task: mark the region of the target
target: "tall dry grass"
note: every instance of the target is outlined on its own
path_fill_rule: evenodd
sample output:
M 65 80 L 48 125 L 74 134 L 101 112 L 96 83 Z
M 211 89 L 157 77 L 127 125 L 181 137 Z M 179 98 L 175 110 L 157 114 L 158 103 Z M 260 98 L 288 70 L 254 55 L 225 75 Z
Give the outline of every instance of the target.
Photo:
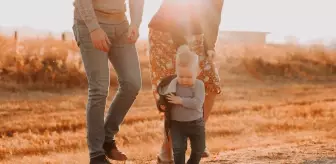
M 327 80 L 334 77 L 336 74 L 336 51 L 326 48 L 320 45 L 313 45 L 306 47 L 295 45 L 270 45 L 263 47 L 245 47 L 245 54 L 242 59 L 242 63 L 248 72 L 257 77 L 279 77 L 292 80 L 297 80 L 314 81 Z
M 45 39 L 26 40 L 16 44 L 15 41 L 0 35 L 0 80 L 2 88 L 13 89 L 57 89 L 61 88 L 86 87 L 87 83 L 85 73 L 78 48 L 74 42 L 66 42 L 49 38 Z M 228 72 L 240 75 L 248 75 L 258 79 L 273 78 L 313 80 L 323 80 L 328 79 L 336 74 L 336 58 L 335 60 L 336 51 L 329 50 L 321 46 L 300 47 L 295 45 L 229 45 L 223 46 L 219 42 L 217 48 L 219 59 L 220 71 Z M 140 58 L 144 86 L 149 86 L 150 81 L 147 51 L 147 41 L 138 41 L 137 46 Z M 115 72 L 111 70 L 111 85 L 114 86 L 117 84 Z
M 73 41 L 63 41 L 50 38 L 44 39 L 35 39 L 27 40 L 17 43 L 12 39 L 1 36 L 0 39 L 0 81 L 3 87 L 10 89 L 20 89 L 24 88 L 35 89 L 53 89 L 79 87 L 87 87 L 87 82 L 85 72 L 78 47 L 76 45 Z M 111 85 L 116 85 L 116 74 L 111 70 Z M 144 51 L 146 46 L 138 47 L 138 49 L 140 56 L 144 56 Z M 147 60 L 141 59 L 141 64 L 145 69 L 147 66 Z M 138 45 L 143 45 L 143 42 L 139 42 Z

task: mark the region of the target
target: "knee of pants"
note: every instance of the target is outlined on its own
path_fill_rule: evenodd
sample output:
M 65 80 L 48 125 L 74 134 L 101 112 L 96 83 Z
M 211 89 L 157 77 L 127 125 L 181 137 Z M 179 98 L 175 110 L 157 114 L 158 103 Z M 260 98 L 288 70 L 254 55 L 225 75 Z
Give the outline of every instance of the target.
M 107 97 L 108 93 L 108 88 L 106 89 L 100 88 L 96 88 L 92 87 L 90 88 L 89 89 L 89 97 Z
M 120 91 L 121 93 L 125 93 L 130 95 L 132 96 L 136 96 L 138 95 L 141 88 L 141 80 L 135 80 L 133 81 L 121 81 L 119 82 L 120 86 Z
M 108 94 L 109 88 L 109 80 L 107 77 L 106 79 L 102 79 L 96 80 L 93 79 L 89 80 L 88 93 L 90 98 L 106 98 Z
M 97 100 L 95 99 L 100 99 L 105 100 L 107 98 L 108 92 L 108 88 L 106 89 L 100 88 L 96 88 L 93 87 L 89 88 L 89 99 L 92 99 L 90 100 L 94 99 Z

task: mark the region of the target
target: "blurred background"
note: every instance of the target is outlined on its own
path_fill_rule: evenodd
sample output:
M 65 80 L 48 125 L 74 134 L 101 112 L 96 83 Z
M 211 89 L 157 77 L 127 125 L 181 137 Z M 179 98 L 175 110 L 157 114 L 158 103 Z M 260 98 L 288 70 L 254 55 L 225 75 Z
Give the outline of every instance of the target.
M 218 96 L 207 126 L 207 144 L 212 156 L 202 160 L 202 163 L 259 163 L 336 163 L 336 100 L 335 96 L 336 86 L 334 82 L 336 73 L 336 25 L 333 21 L 336 11 L 332 0 L 225 0 L 216 50 L 218 54 L 218 67 L 221 79 L 222 93 Z M 7 1 L 1 0 L 0 9 L 0 163 L 9 164 L 31 163 L 66 164 L 87 163 L 88 156 L 86 138 L 85 107 L 87 100 L 87 81 L 78 49 L 73 39 L 72 29 L 73 17 L 73 0 L 15 0 Z M 163 138 L 162 127 L 162 116 L 157 112 L 151 89 L 148 55 L 147 24 L 160 5 L 162 0 L 145 0 L 143 22 L 140 28 L 140 38 L 136 45 L 139 53 L 143 82 L 142 90 L 121 127 L 117 139 L 122 150 L 128 153 L 130 163 L 154 163 Z M 111 86 L 107 106 L 111 101 L 117 89 L 116 76 L 111 65 Z

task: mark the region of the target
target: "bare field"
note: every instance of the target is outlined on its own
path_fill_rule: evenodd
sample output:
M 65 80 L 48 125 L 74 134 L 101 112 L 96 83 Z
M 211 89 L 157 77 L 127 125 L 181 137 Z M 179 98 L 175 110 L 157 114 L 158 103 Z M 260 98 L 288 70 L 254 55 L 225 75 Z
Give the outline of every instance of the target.
M 259 45 L 249 46 L 237 46 L 232 45 L 225 47 L 220 45 L 218 49 L 219 54 L 218 58 L 223 91 L 217 100 L 207 125 L 207 145 L 213 156 L 202 160 L 202 163 L 242 163 L 247 164 L 280 163 L 315 163 L 336 162 L 328 158 L 336 158 L 336 84 L 332 82 L 336 74 L 336 52 L 319 47 L 312 47 L 304 48 L 291 45 L 282 46 L 274 45 L 263 46 Z M 81 66 L 76 47 L 68 43 L 53 40 L 47 41 L 26 41 L 19 52 L 13 51 L 13 43 L 5 38 L 0 38 L 0 55 L 2 59 L 0 63 L 1 88 L 0 97 L 0 163 L 9 164 L 34 163 L 63 164 L 83 164 L 88 163 L 88 155 L 86 142 L 85 129 L 86 78 Z M 117 142 L 121 149 L 127 153 L 130 158 L 129 163 L 154 163 L 163 138 L 162 131 L 162 117 L 155 108 L 153 97 L 150 90 L 148 63 L 144 42 L 139 42 L 139 49 L 144 85 L 142 90 L 126 118 L 117 137 Z M 112 82 L 107 104 L 111 103 L 115 90 L 116 81 L 112 71 Z M 43 53 L 40 53 L 42 45 L 46 46 Z M 74 50 L 74 55 L 69 55 L 69 50 Z

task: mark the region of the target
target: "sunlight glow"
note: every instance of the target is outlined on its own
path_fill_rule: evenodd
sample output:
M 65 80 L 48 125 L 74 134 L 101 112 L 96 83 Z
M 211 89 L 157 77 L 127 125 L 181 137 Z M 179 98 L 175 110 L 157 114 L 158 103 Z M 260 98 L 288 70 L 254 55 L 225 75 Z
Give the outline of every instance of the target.
M 271 32 L 275 40 L 286 35 L 294 35 L 302 39 L 325 38 L 329 38 L 336 35 L 336 25 L 333 21 L 336 14 L 336 10 L 334 10 L 334 1 L 330 0 L 242 0 L 225 0 L 223 10 L 222 17 L 221 30 L 235 30 L 264 31 Z M 31 27 L 35 29 L 44 29 L 56 32 L 71 31 L 72 23 L 73 9 L 72 0 L 11 0 L 2 2 L 0 6 L 0 26 L 12 27 L 23 26 Z M 147 25 L 151 18 L 160 6 L 162 0 L 145 0 L 145 7 L 144 11 L 143 22 L 140 28 L 142 38 L 147 38 L 148 29 Z

